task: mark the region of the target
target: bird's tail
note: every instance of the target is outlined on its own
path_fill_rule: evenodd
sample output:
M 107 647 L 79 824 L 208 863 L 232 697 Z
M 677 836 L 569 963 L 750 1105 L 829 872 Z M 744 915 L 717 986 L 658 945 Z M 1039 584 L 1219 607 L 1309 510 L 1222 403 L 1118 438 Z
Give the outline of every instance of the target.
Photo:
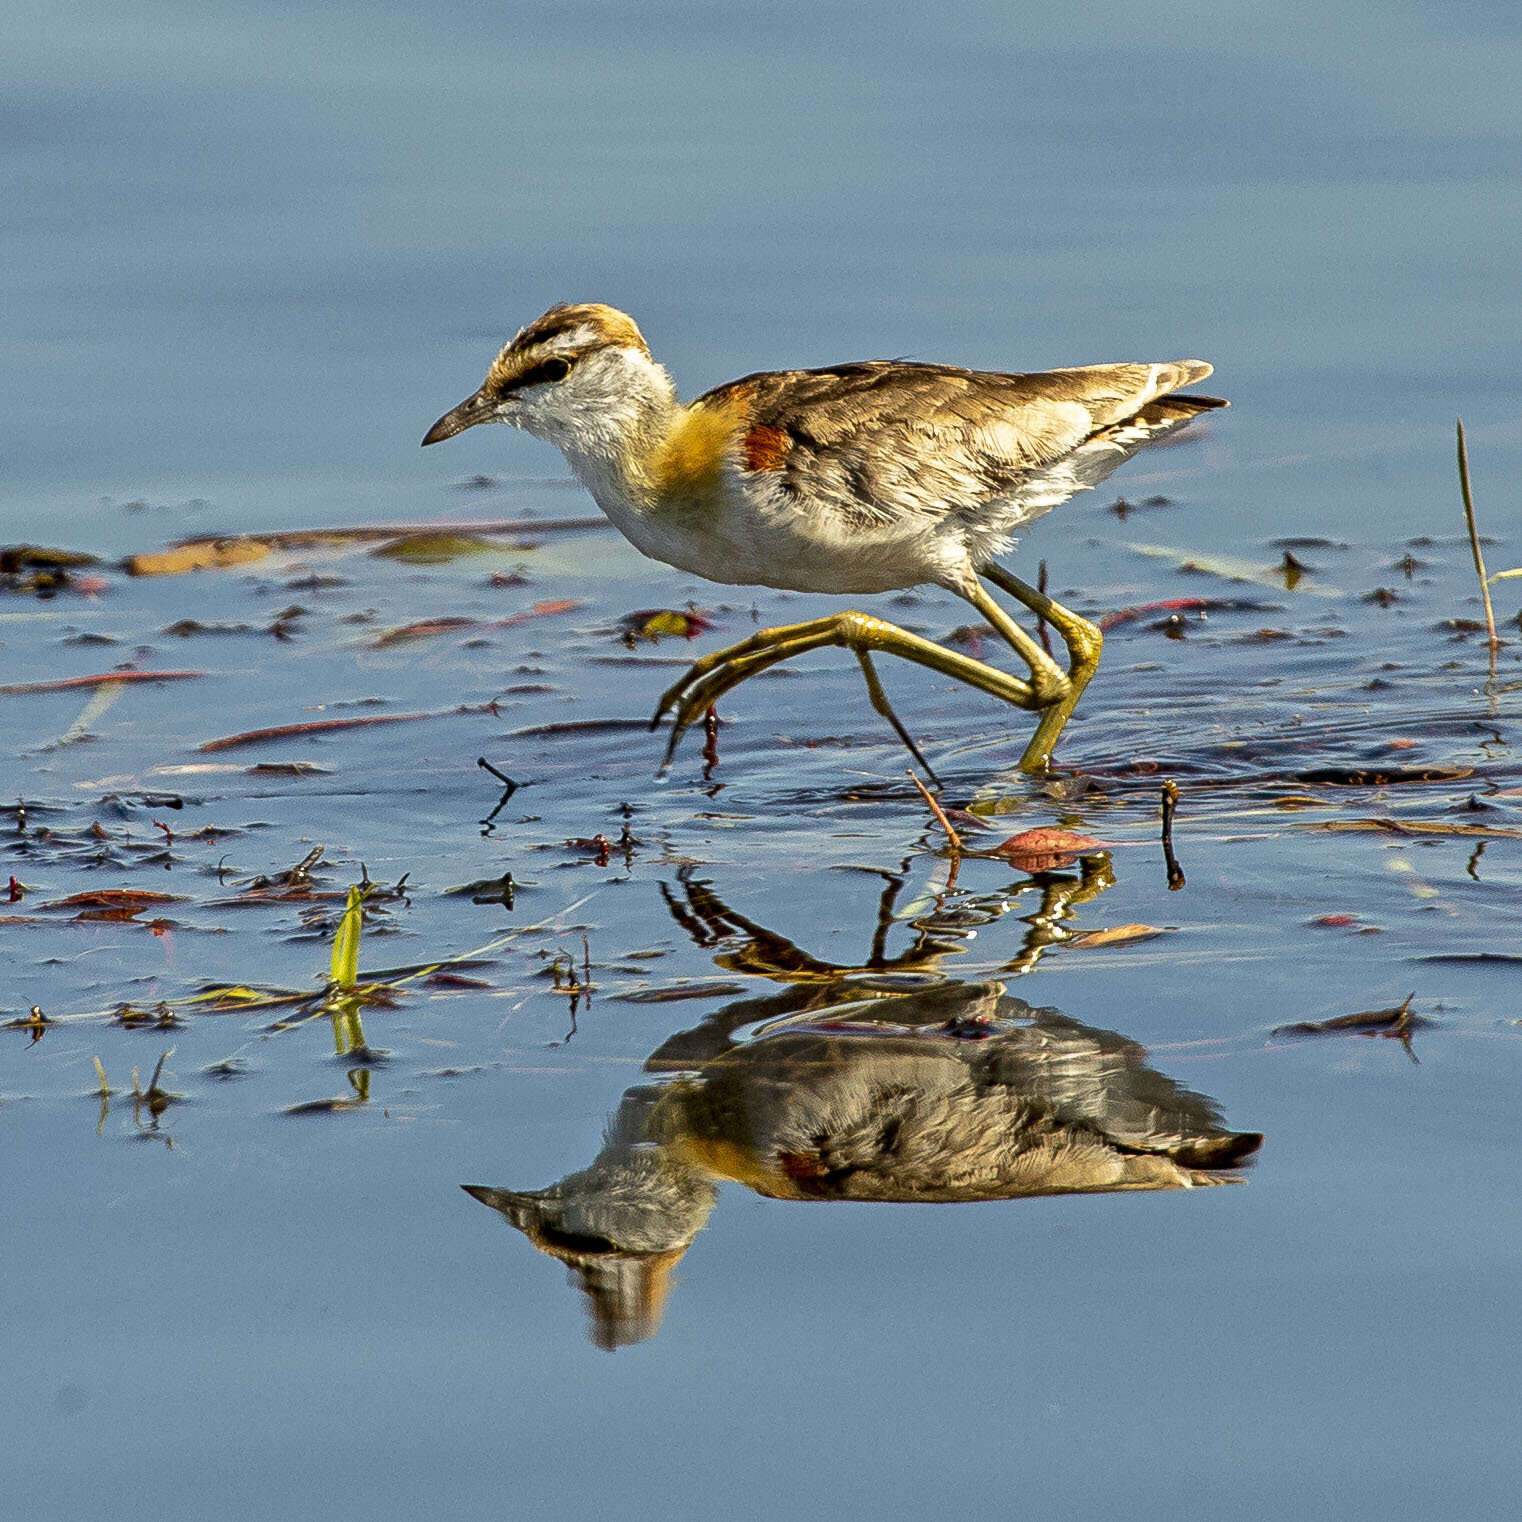
M 1089 437 L 1068 458 L 1077 491 L 1092 488 L 1106 479 L 1138 450 L 1183 427 L 1202 413 L 1230 405 L 1225 399 L 1175 393 L 1151 401 L 1130 417 L 1102 428 Z

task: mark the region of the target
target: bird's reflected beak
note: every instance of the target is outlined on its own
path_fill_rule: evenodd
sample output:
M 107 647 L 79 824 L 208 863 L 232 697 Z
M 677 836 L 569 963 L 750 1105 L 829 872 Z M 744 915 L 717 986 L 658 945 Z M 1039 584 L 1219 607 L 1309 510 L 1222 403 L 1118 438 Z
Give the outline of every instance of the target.
M 475 425 L 489 420 L 498 400 L 478 391 L 436 421 L 421 442 L 425 447 L 445 440 Z

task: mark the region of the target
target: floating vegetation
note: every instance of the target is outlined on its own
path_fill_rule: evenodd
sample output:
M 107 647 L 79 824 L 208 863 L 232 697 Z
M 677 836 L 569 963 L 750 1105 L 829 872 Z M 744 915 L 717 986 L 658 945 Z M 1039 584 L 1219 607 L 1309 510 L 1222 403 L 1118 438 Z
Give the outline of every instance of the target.
M 1433 1022 L 1413 1013 L 1411 1008 L 1415 995 L 1413 991 L 1397 1007 L 1358 1012 L 1315 1022 L 1298 1022 L 1275 1027 L 1272 1034 L 1276 1036 L 1363 1036 L 1384 1037 L 1399 1040 L 1413 1061 L 1417 1060 L 1410 1044 L 1412 1034 L 1417 1030 L 1431 1027 Z

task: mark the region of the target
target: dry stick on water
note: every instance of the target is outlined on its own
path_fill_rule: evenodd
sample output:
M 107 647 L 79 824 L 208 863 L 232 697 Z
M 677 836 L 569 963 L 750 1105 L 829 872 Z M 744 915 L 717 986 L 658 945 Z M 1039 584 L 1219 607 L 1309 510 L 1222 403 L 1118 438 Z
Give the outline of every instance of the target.
M 312 721 L 261 728 L 203 742 L 197 749 L 199 753 L 213 753 L 260 743 L 268 740 L 311 736 L 349 729 L 476 713 L 497 712 L 491 703 L 426 711 L 356 716 Z
M 951 864 L 946 886 L 948 892 L 956 883 L 963 848 L 961 839 L 940 805 L 911 768 L 907 769 L 906 774 L 919 792 L 933 815 L 947 835 L 950 852 Z
M 1501 644 L 1496 630 L 1488 580 L 1478 533 L 1472 497 L 1465 431 L 1461 418 L 1456 420 L 1457 456 L 1461 490 L 1468 532 L 1482 597 L 1486 623 L 1492 677 L 1495 673 L 1495 653 Z
M 1185 875 L 1175 856 L 1172 839 L 1172 824 L 1179 797 L 1178 785 L 1170 779 L 1164 782 L 1162 789 L 1162 843 L 1167 874 L 1167 885 L 1170 891 L 1182 888 L 1186 883 Z
M 205 677 L 207 672 L 192 670 L 147 670 L 143 671 L 118 671 L 40 682 L 18 683 L 0 686 L 0 694 L 9 696 L 50 693 L 81 687 L 95 687 L 135 682 L 173 681 Z

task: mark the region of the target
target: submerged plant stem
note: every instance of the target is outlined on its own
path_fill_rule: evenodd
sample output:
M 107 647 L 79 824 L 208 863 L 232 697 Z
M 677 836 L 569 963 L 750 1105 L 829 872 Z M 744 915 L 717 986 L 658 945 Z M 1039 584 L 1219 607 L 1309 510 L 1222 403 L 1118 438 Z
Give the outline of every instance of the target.
M 1492 668 L 1494 673 L 1494 656 L 1501 643 L 1497 635 L 1488 580 L 1478 533 L 1472 495 L 1465 431 L 1461 418 L 1456 420 L 1457 459 L 1461 490 L 1469 538 L 1482 596 Z

